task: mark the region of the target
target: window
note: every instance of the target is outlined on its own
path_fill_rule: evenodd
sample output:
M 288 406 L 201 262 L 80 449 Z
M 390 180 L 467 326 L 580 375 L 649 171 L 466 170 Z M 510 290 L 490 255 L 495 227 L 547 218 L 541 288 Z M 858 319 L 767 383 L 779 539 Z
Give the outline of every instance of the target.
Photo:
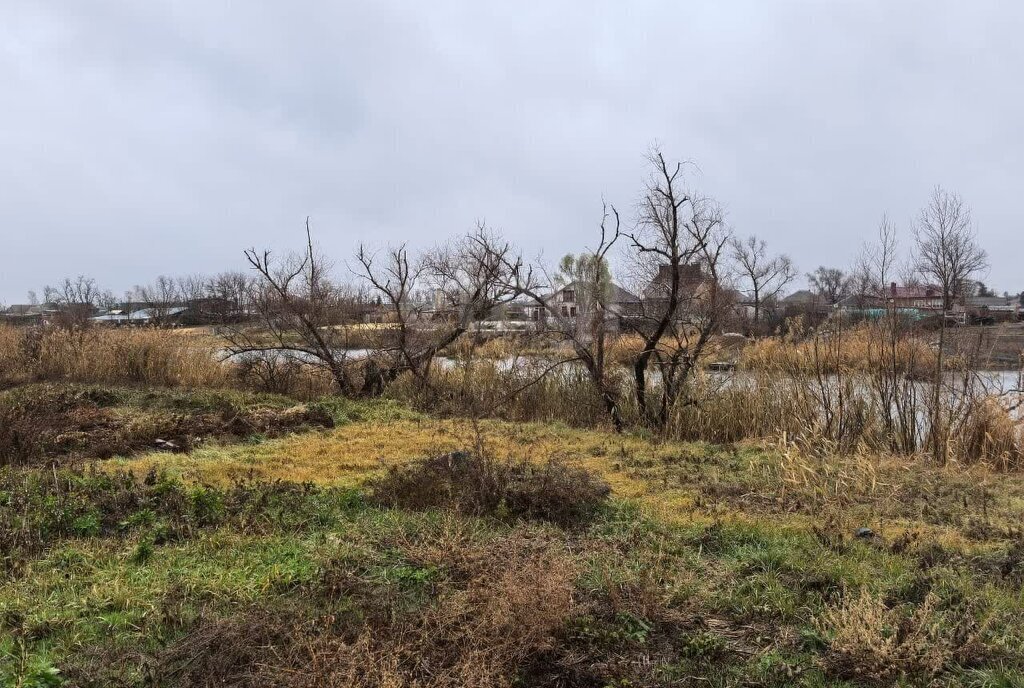
M 569 310 L 567 306 L 563 305 L 562 307 L 561 305 L 561 313 L 563 317 L 568 317 L 569 313 Z
M 576 317 L 577 315 L 577 309 L 575 306 L 571 307 L 570 308 L 570 317 Z
M 575 291 L 570 289 L 563 290 L 563 296 L 562 300 L 566 303 L 575 303 Z

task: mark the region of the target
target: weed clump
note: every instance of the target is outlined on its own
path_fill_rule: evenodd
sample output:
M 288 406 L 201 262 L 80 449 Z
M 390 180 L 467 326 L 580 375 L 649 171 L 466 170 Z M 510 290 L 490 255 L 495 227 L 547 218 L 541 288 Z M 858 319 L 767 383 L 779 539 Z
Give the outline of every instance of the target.
M 961 610 L 943 610 L 939 598 L 933 593 L 927 594 L 922 602 L 909 610 L 899 607 L 888 607 L 883 599 L 863 590 L 860 595 L 846 599 L 842 604 L 828 609 L 817 620 L 817 628 L 827 638 L 829 645 L 822 664 L 828 673 L 843 678 L 857 678 L 884 681 L 904 677 L 931 678 L 962 663 L 977 662 L 984 658 L 987 644 L 983 642 L 988 624 Z
M 457 451 L 418 461 L 410 465 L 390 468 L 385 476 L 371 482 L 372 500 L 381 506 L 420 510 L 436 508 L 451 508 L 466 515 L 508 517 L 512 518 L 549 521 L 565 527 L 587 523 L 595 516 L 610 494 L 610 487 L 604 480 L 584 469 L 553 461 L 543 464 L 496 461 L 471 452 Z

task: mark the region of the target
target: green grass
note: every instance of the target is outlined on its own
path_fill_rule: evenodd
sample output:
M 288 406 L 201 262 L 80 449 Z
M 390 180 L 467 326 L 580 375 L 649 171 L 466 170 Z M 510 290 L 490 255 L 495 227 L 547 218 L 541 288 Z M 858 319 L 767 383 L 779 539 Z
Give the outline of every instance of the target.
M 560 456 L 604 475 L 616 491 L 594 521 L 574 529 L 542 522 L 374 507 L 362 483 L 382 456 L 397 462 L 468 444 L 475 438 L 460 422 L 426 417 L 388 401 L 324 401 L 338 428 L 277 438 L 94 463 L 92 469 L 0 468 L 0 538 L 5 564 L 0 582 L 0 686 L 183 686 L 232 679 L 239 685 L 328 685 L 326 675 L 298 680 L 309 667 L 358 668 L 367 676 L 428 680 L 422 661 L 453 676 L 487 675 L 480 685 L 541 686 L 569 678 L 584 686 L 693 686 L 1024 685 L 1024 541 L 1019 532 L 1022 479 L 926 467 L 910 470 L 887 458 L 810 461 L 777 448 L 674 443 L 539 424 L 484 423 L 481 429 L 495 456 L 532 459 Z M 110 409 L 185 412 L 227 405 L 292 405 L 278 396 L 93 389 L 86 393 Z M 241 481 L 232 467 L 248 464 L 265 474 Z M 879 535 L 858 539 L 853 530 L 867 524 Z M 294 477 L 328 479 L 300 485 Z
M 671 526 L 644 519 L 634 504 L 617 503 L 587 532 L 571 535 L 551 526 L 508 525 L 492 520 L 458 519 L 476 541 L 500 541 L 517 533 L 554 538 L 580 567 L 575 586 L 590 606 L 565 628 L 565 642 L 589 652 L 654 656 L 653 676 L 667 680 L 701 674 L 723 686 L 754 677 L 767 684 L 841 685 L 822 670 L 818 658 L 828 643 L 815 628 L 815 618 L 842 596 L 863 588 L 898 605 L 920 602 L 922 584 L 948 605 L 977 615 L 1000 614 L 1001 622 L 990 646 L 1005 661 L 1012 661 L 1014 643 L 1024 642 L 1020 619 L 1020 590 L 977 572 L 940 566 L 922 574 L 917 558 L 855 541 L 837 552 L 806 533 L 749 525 Z M 141 658 L 158 656 L 160 650 L 210 618 L 225 618 L 252 606 L 295 607 L 316 618 L 328 611 L 358 613 L 365 600 L 332 598 L 324 593 L 324 572 L 341 566 L 381 596 L 396 599 L 394 609 L 415 609 L 432 602 L 449 583 L 441 565 L 410 557 L 408 543 L 436 540 L 448 517 L 435 511 L 422 514 L 372 509 L 350 499 L 339 499 L 320 518 L 248 535 L 229 525 L 198 531 L 187 539 L 153 546 L 146 558 L 137 557 L 139 543 L 149 541 L 145 532 L 129 531 L 108 537 L 64 537 L 0 587 L 0 616 L 6 638 L 1 645 L 7 681 L 26 667 L 53 666 L 86 685 L 142 685 Z M 967 668 L 949 666 L 950 675 L 966 675 Z

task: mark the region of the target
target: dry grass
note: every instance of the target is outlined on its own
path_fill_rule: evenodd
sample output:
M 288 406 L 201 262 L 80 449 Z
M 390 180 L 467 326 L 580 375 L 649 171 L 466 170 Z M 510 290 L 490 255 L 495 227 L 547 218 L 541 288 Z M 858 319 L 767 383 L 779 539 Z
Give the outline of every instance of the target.
M 525 686 L 837 685 L 847 678 L 886 685 L 954 684 L 974 671 L 1019 676 L 1021 548 L 1019 530 L 1024 484 L 1018 475 L 987 473 L 983 467 L 940 467 L 873 455 L 807 456 L 787 444 L 714 446 L 551 425 L 422 417 L 390 402 L 324 404 L 342 425 L 328 431 L 94 465 L 173 468 L 208 485 L 156 473 L 139 483 L 133 476 L 7 468 L 1 492 L 12 504 L 6 525 L 21 556 L 23 577 L 1 586 L 0 621 L 25 644 L 0 643 L 0 676 L 26 674 L 25 664 L 6 669 L 3 655 L 32 658 L 30 677 L 56 665 L 73 685 L 255 686 Z M 581 466 L 607 479 L 616 497 L 580 528 L 554 527 L 529 504 L 523 514 L 513 513 L 516 499 L 496 499 L 488 476 L 445 475 L 446 466 L 419 458 L 470 447 L 523 468 L 508 495 L 542 472 L 549 459 Z M 222 484 L 236 476 L 359 485 L 388 471 L 413 479 L 412 499 L 374 499 L 374 491 L 255 481 Z M 557 500 L 576 483 L 570 471 L 543 495 Z M 876 533 L 867 538 L 853 533 L 864 525 Z M 183 404 L 198 395 L 178 392 Z
M 82 331 L 72 331 L 61 329 L 31 329 L 0 326 L 0 385 L 10 385 L 28 382 L 57 380 L 109 384 L 136 384 L 153 386 L 198 388 L 227 386 L 232 372 L 216 360 L 212 349 L 199 340 L 187 337 L 169 336 L 166 331 L 147 329 L 90 329 Z
M 834 374 L 840 372 L 869 372 L 878 368 L 880 355 L 881 329 L 872 325 L 862 325 L 842 331 L 827 331 L 815 336 L 807 336 L 798 328 L 786 336 L 764 338 L 756 341 L 741 351 L 740 366 L 746 370 L 810 374 L 819 373 Z M 937 351 L 922 337 L 904 337 L 896 344 L 895 355 L 898 368 L 913 376 L 924 377 L 935 369 Z M 959 362 L 952 358 L 946 362 L 952 368 Z M 835 344 L 841 338 L 841 345 Z
M 798 335 L 758 341 L 742 352 L 744 372 L 726 384 L 712 375 L 696 375 L 684 395 L 699 402 L 675 407 L 662 433 L 665 438 L 722 443 L 753 439 L 793 443 L 809 454 L 823 455 L 897 451 L 918 459 L 923 453 L 923 438 L 928 436 L 926 399 L 917 380 L 934 365 L 935 353 L 921 338 L 907 337 L 888 349 L 880 343 L 879 326 L 867 325 L 801 340 Z M 206 335 L 183 335 L 151 330 L 18 330 L 4 326 L 0 331 L 0 385 L 49 380 L 178 387 L 242 387 L 314 400 L 331 392 L 334 384 L 324 370 L 273 355 L 230 364 L 216 362 L 214 345 Z M 436 416 L 494 417 L 523 422 L 556 421 L 579 427 L 606 427 L 608 415 L 587 374 L 579 367 L 563 367 L 534 382 L 534 377 L 547 367 L 544 360 L 521 355 L 512 366 L 506 361 L 528 343 L 500 338 L 472 349 L 468 339 L 455 366 L 437 365 L 427 388 L 405 375 L 389 386 L 388 394 Z M 1024 441 L 1010 416 L 993 401 L 979 398 L 954 410 L 944 412 L 956 430 L 946 458 L 962 464 L 982 464 L 1005 472 L 1024 468 Z M 621 399 L 620 411 L 627 425 L 641 426 L 628 371 L 618 365 L 608 374 Z M 609 360 L 629 360 L 641 343 L 637 337 L 619 337 L 610 343 Z M 716 343 L 705 352 L 711 359 L 723 352 Z M 658 394 L 656 380 L 650 394 Z
M 256 444 L 200 448 L 189 454 L 157 453 L 102 462 L 104 470 L 129 469 L 140 475 L 153 468 L 164 468 L 192 480 L 222 485 L 246 476 L 269 480 L 289 480 L 355 487 L 386 473 L 388 467 L 405 466 L 419 459 L 474 447 L 482 435 L 488 455 L 500 461 L 528 460 L 539 465 L 551 459 L 586 469 L 604 478 L 616 497 L 639 500 L 652 514 L 672 523 L 706 522 L 717 519 L 763 520 L 775 524 L 782 517 L 809 525 L 818 524 L 824 514 L 840 515 L 849 532 L 862 524 L 896 535 L 911 527 L 924 527 L 936 537 L 963 542 L 979 524 L 994 532 L 1017 527 L 1024 502 L 1024 483 L 1011 474 L 993 472 L 983 466 L 936 466 L 927 462 L 908 463 L 905 457 L 872 453 L 823 456 L 808 455 L 789 444 L 745 443 L 722 448 L 696 443 L 657 440 L 638 435 L 491 420 L 475 424 L 462 419 L 392 418 L 354 422 L 326 432 L 297 435 Z M 975 515 L 985 513 L 984 524 L 975 523 Z
M 310 647 L 305 680 L 288 684 L 312 687 L 341 685 L 371 688 L 414 685 L 426 688 L 486 688 L 511 685 L 521 667 L 531 657 L 553 647 L 558 632 L 575 612 L 574 595 L 575 568 L 571 560 L 550 543 L 517 537 L 481 548 L 460 539 L 457 534 L 439 546 L 430 542 L 422 561 L 447 572 L 460 583 L 419 616 L 380 628 L 365 629 L 353 642 L 326 641 Z
M 256 397 L 235 392 L 175 393 L 135 393 L 125 390 L 45 384 L 38 384 L 0 393 L 0 465 L 41 465 L 52 462 L 68 464 L 80 459 L 104 458 L 150 450 L 158 444 L 168 451 L 190 451 L 207 441 L 231 441 L 256 436 L 273 436 L 312 428 L 333 427 L 335 421 L 327 409 L 319 405 L 288 405 L 288 399 Z
M 515 462 L 497 461 L 477 453 L 459 451 L 422 460 L 407 466 L 390 467 L 386 475 L 370 482 L 373 502 L 386 507 L 423 510 L 447 507 L 468 515 L 547 520 L 566 527 L 584 526 L 590 523 L 606 502 L 611 489 L 603 480 L 583 469 L 552 461 L 536 464 L 521 460 Z
M 154 453 L 130 458 L 108 460 L 102 465 L 109 469 L 127 469 L 142 474 L 155 467 L 162 467 L 194 480 L 224 484 L 248 475 L 267 480 L 288 480 L 352 486 L 384 473 L 388 466 L 400 466 L 424 457 L 440 455 L 478 445 L 480 430 L 488 455 L 500 461 L 526 460 L 537 463 L 553 459 L 577 465 L 604 475 L 616 492 L 623 496 L 639 496 L 642 486 L 629 478 L 621 465 L 626 456 L 671 454 L 682 449 L 673 444 L 661 445 L 636 437 L 546 425 L 487 420 L 476 425 L 464 419 L 389 417 L 384 419 L 350 423 L 329 432 L 297 435 L 252 445 L 200 448 L 189 454 Z
M 1014 420 L 1003 406 L 992 398 L 982 398 L 975 401 L 967 416 L 964 432 L 954 438 L 953 456 L 969 458 L 971 463 L 977 463 L 992 466 L 1001 471 L 1019 470 L 1024 469 L 1024 439 L 1020 423 Z
M 342 623 L 333 618 L 303 618 L 301 614 L 248 612 L 235 618 L 211 620 L 169 647 L 159 658 L 157 674 L 168 686 L 216 685 L 314 688 L 340 686 L 383 688 L 414 686 L 425 688 L 488 688 L 512 685 L 521 668 L 532 658 L 552 648 L 561 629 L 579 610 L 574 598 L 577 564 L 556 541 L 536 533 L 515 533 L 506 538 L 482 541 L 471 525 L 449 516 L 425 534 L 384 544 L 406 562 L 403 569 L 413 587 L 429 583 L 431 600 L 410 609 L 408 603 L 367 575 L 365 563 L 342 556 L 323 566 L 320 587 L 328 599 L 347 598 L 365 609 L 361 617 Z
M 910 608 L 890 607 L 879 597 L 863 589 L 858 596 L 846 598 L 841 605 L 826 610 L 817 620 L 816 625 L 829 641 L 829 649 L 822 662 L 828 672 L 839 677 L 887 681 L 902 677 L 931 678 L 959 663 L 967 661 L 980 663 L 985 645 L 982 640 L 992 617 L 980 623 L 966 610 L 942 610 L 939 597 L 929 593 L 921 603 Z

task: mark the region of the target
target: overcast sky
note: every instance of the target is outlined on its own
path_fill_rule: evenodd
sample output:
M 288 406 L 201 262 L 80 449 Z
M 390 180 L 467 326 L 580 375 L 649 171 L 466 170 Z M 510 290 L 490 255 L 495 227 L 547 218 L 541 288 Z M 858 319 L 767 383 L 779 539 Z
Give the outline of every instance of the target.
M 1024 290 L 1024 213 L 1020 201 L 1024 188 L 1024 3 L 971 1 L 663 2 L 400 2 L 153 0 L 1 0 L 0 10 L 0 301 L 23 302 L 27 290 L 83 272 L 118 294 L 155 276 L 241 268 L 243 247 L 295 248 L 307 214 L 325 251 L 342 261 L 359 241 L 428 244 L 464 231 L 483 218 L 532 255 L 542 250 L 553 259 L 592 240 L 603 197 L 628 211 L 639 195 L 650 145 L 700 165 L 690 183 L 721 201 L 736 233 L 757 233 L 807 271 L 820 264 L 847 265 L 886 211 L 908 238 L 910 221 L 936 184 L 958 191 L 972 207 L 979 235 L 991 256 L 990 283 L 1000 290 Z

